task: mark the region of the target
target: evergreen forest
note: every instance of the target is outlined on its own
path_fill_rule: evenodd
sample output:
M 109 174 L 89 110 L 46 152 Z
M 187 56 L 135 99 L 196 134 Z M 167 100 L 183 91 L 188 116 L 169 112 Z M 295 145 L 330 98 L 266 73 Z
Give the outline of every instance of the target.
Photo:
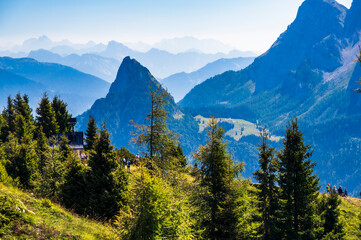
M 244 163 L 237 160 L 228 152 L 225 131 L 214 117 L 208 122 L 206 143 L 193 153 L 194 164 L 188 163 L 176 134 L 169 130 L 167 122 L 168 116 L 164 107 L 169 100 L 160 85 L 156 89 L 149 88 L 151 106 L 143 125 L 133 123 L 134 131 L 132 142 L 140 150 L 137 156 L 125 148 L 115 149 L 104 121 L 99 128 L 94 118 L 90 116 L 85 134 L 84 151 L 82 155 L 77 154 L 71 147 L 65 133 L 73 131 L 68 121 L 72 117 L 67 108 L 67 104 L 58 97 L 51 99 L 45 93 L 34 112 L 29 106 L 28 95 L 17 94 L 14 98 L 8 97 L 8 103 L 0 116 L 1 141 L 0 150 L 0 238 L 5 239 L 204 239 L 356 239 L 361 238 L 361 199 L 341 197 L 332 189 L 321 189 L 318 176 L 313 172 L 316 163 L 312 161 L 312 148 L 304 137 L 297 118 L 290 119 L 283 138 L 281 150 L 269 146 L 268 132 L 265 128 L 260 132 L 259 147 L 259 169 L 253 173 L 256 182 L 243 178 Z M 78 216 L 86 222 L 82 230 L 69 230 L 69 226 L 64 229 L 63 224 Z M 45 220 L 39 221 L 35 216 L 45 217 L 50 215 L 62 227 L 49 225 Z M 84 234 L 88 229 L 105 228 L 102 232 Z M 72 213 L 58 212 L 60 207 Z M 33 210 L 24 205 L 31 204 Z M 20 201 L 22 195 L 25 202 Z M 96 228 L 92 224 L 99 224 Z

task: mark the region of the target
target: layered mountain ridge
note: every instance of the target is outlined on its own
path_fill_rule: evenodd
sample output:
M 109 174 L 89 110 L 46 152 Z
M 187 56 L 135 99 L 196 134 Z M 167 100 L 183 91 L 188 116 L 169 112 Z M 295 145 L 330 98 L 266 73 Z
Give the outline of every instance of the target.
M 95 100 L 105 95 L 109 88 L 109 83 L 103 80 L 88 74 L 83 73 L 75 69 L 58 64 L 50 63 L 42 63 L 30 58 L 21 58 L 17 59 L 8 57 L 0 57 L 0 88 L 7 90 L 1 93 L 1 99 L 0 104 L 4 106 L 6 103 L 7 96 L 11 95 L 13 96 L 19 92 L 22 94 L 28 94 L 31 100 L 31 106 L 34 110 L 43 92 L 47 92 L 51 97 L 57 95 L 67 102 L 70 110 L 74 114 L 78 114 L 88 109 Z

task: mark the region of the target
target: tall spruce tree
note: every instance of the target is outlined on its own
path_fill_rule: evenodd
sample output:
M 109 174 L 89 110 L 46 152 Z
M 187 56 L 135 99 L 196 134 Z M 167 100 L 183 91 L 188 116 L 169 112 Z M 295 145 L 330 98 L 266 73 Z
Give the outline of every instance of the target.
M 94 117 L 91 115 L 90 114 L 87 126 L 87 129 L 85 133 L 86 136 L 85 141 L 85 147 L 84 145 L 85 150 L 90 150 L 94 148 L 94 144 L 97 139 L 97 132 L 98 130 Z
M 14 109 L 16 114 L 19 114 L 23 116 L 25 120 L 28 124 L 33 124 L 34 120 L 32 114 L 32 110 L 29 105 L 29 99 L 27 95 L 23 95 L 23 97 L 18 93 L 13 101 L 14 103 Z
M 279 217 L 280 235 L 280 239 L 315 239 L 316 220 L 315 217 L 315 205 L 318 194 L 319 188 L 318 184 L 319 180 L 315 174 L 313 174 L 313 169 L 316 164 L 311 162 L 310 158 L 312 154 L 311 145 L 305 145 L 303 141 L 303 134 L 299 129 L 297 118 L 290 120 L 286 130 L 286 135 L 283 141 L 284 146 L 277 155 L 279 160 L 279 177 L 278 182 L 280 190 L 280 204 Z
M 71 130 L 71 126 L 69 123 L 69 118 L 73 117 L 72 116 L 68 111 L 67 108 L 67 104 L 59 98 L 60 97 L 55 96 L 52 101 L 52 107 L 55 113 L 55 116 L 57 124 L 59 128 L 58 131 L 59 133 L 63 133 L 70 132 Z
M 88 179 L 88 189 L 90 194 L 89 199 L 89 214 L 105 219 L 111 219 L 117 214 L 125 200 L 124 192 L 127 188 L 128 181 L 127 179 L 127 175 L 124 169 L 119 166 L 116 160 L 116 155 L 110 142 L 109 135 L 105 123 L 103 123 L 100 131 L 99 136 L 94 144 L 94 151 L 91 151 L 88 164 L 90 168 Z
M 42 127 L 44 132 L 47 138 L 49 138 L 53 136 L 57 133 L 59 128 L 57 124 L 55 112 L 54 111 L 48 97 L 46 93 L 44 93 L 42 98 L 37 109 L 36 110 L 37 115 L 36 119 L 36 123 L 37 127 L 43 126 Z
M 227 150 L 227 145 L 224 140 L 224 131 L 218 124 L 216 119 L 212 118 L 209 123 L 207 133 L 208 137 L 206 146 L 200 146 L 199 150 L 194 154 L 194 158 L 202 165 L 203 173 L 202 184 L 208 187 L 209 195 L 206 199 L 210 210 L 209 214 L 210 218 L 203 221 L 206 228 L 205 239 L 231 239 L 236 233 L 237 217 L 233 210 L 234 203 L 232 202 L 234 193 L 232 186 L 234 179 L 243 168 L 243 164 L 235 164 Z
M 278 203 L 277 196 L 278 193 L 276 185 L 277 175 L 277 160 L 275 157 L 275 153 L 274 148 L 269 147 L 267 142 L 268 138 L 268 134 L 265 128 L 260 132 L 261 143 L 258 147 L 259 153 L 259 159 L 260 169 L 254 173 L 254 177 L 259 183 L 257 186 L 258 190 L 257 195 L 259 202 L 258 208 L 260 212 L 262 217 L 261 232 L 264 239 L 278 239 L 275 223 L 276 219 L 276 211 L 278 207 Z
M 5 145 L 5 150 L 6 156 L 8 160 L 6 164 L 6 169 L 9 175 L 14 179 L 18 179 L 20 184 L 24 188 L 29 189 L 33 188 L 36 177 L 38 162 L 38 158 L 35 149 L 36 142 L 34 140 L 28 125 L 22 115 L 17 115 L 15 120 L 16 126 L 16 134 L 10 133 L 8 140 Z

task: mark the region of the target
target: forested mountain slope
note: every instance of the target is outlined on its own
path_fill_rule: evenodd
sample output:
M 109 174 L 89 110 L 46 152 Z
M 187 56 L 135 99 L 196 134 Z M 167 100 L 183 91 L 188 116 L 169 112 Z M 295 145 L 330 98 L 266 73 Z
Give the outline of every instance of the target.
M 299 9 L 296 19 L 277 40 L 268 51 L 258 58 L 246 69 L 236 72 L 227 72 L 209 79 L 197 86 L 180 102 L 180 106 L 191 111 L 195 115 L 239 118 L 253 122 L 258 121 L 280 135 L 291 117 L 298 117 L 306 139 L 314 148 L 313 158 L 318 164 L 317 170 L 321 178 L 322 185 L 330 182 L 344 185 L 352 189 L 354 194 L 358 194 L 361 189 L 360 176 L 360 164 L 361 132 L 359 127 L 361 123 L 361 115 L 359 109 L 361 96 L 353 90 L 357 87 L 355 82 L 361 77 L 359 65 L 355 61 L 361 43 L 359 14 L 361 10 L 361 0 L 355 0 L 349 10 L 335 1 L 327 0 L 306 0 Z

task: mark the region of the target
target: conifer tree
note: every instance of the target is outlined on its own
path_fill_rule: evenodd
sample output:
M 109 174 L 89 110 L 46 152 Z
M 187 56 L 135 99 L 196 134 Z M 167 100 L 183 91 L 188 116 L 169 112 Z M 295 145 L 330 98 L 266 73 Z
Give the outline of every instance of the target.
M 51 104 L 54 111 L 57 124 L 59 128 L 58 131 L 60 133 L 64 133 L 69 132 L 71 131 L 71 127 L 69 123 L 69 119 L 73 116 L 68 112 L 67 108 L 67 104 L 60 99 L 59 97 L 55 96 L 53 99 L 52 104 Z
M 279 221 L 281 233 L 280 238 L 285 239 L 315 239 L 315 205 L 319 189 L 317 176 L 312 172 L 315 165 L 310 159 L 312 153 L 310 145 L 305 145 L 303 141 L 303 135 L 299 128 L 297 118 L 291 120 L 286 129 L 286 135 L 283 141 L 284 148 L 278 153 L 279 165 L 279 177 L 278 182 L 280 190 L 280 200 Z
M 39 179 L 37 183 L 36 190 L 39 193 L 43 196 L 54 200 L 58 200 L 60 189 L 60 187 L 64 181 L 65 167 L 62 161 L 62 152 L 59 146 L 59 142 L 54 136 L 50 141 L 52 146 L 50 151 L 48 151 L 46 156 L 44 165 L 42 169 L 42 173 L 39 177 Z
M 262 218 L 261 231 L 264 239 L 278 239 L 275 223 L 276 219 L 276 210 L 278 205 L 277 196 L 276 178 L 277 166 L 277 161 L 273 154 L 275 154 L 274 149 L 268 146 L 268 134 L 265 127 L 260 134 L 261 142 L 258 148 L 259 152 L 259 159 L 260 169 L 253 174 L 255 178 L 260 184 L 256 186 L 259 190 L 257 195 L 259 202 L 258 208 L 261 214 Z
M 14 131 L 15 127 L 15 115 L 14 103 L 13 99 L 9 96 L 7 99 L 7 106 L 3 111 L 2 115 L 5 122 L 4 126 L 2 127 L 1 136 L 1 140 L 4 142 L 6 142 L 8 137 L 10 133 Z
M 163 169 L 168 167 L 169 163 L 167 160 L 170 160 L 165 156 L 168 147 L 173 144 L 176 145 L 175 134 L 169 130 L 167 122 L 168 115 L 165 109 L 165 104 L 169 103 L 169 96 L 167 92 L 159 84 L 155 90 L 150 87 L 151 110 L 145 119 L 146 123 L 145 125 L 133 124 L 133 125 L 140 133 L 135 136 L 133 140 L 137 145 L 141 147 L 145 146 L 147 148 L 148 154 L 157 167 Z
M 89 201 L 89 213 L 104 219 L 112 219 L 119 211 L 123 201 L 125 201 L 124 193 L 127 188 L 127 176 L 124 169 L 119 166 L 116 160 L 115 152 L 113 151 L 113 147 L 110 142 L 109 135 L 105 123 L 103 123 L 98 137 L 94 144 L 94 151 L 91 151 L 89 161 L 88 163 L 90 168 L 88 179 L 88 189 L 90 194 Z
M 7 158 L 6 169 L 8 173 L 13 179 L 17 179 L 23 188 L 30 189 L 34 187 L 34 183 L 36 179 L 37 174 L 37 167 L 38 161 L 37 156 L 35 150 L 35 142 L 30 134 L 24 134 L 20 140 L 16 136 L 11 133 L 8 137 L 8 141 L 5 145 L 5 153 Z M 18 117 L 18 122 L 24 121 L 23 117 L 20 114 Z
M 65 135 L 61 135 L 60 139 L 58 139 L 59 143 L 59 147 L 60 157 L 61 162 L 63 163 L 69 159 L 72 155 L 73 154 L 72 149 L 69 144 L 69 140 Z
M 36 122 L 37 127 L 43 126 L 42 127 L 44 132 L 47 138 L 49 138 L 53 136 L 57 133 L 59 128 L 56 121 L 56 116 L 48 97 L 46 93 L 45 92 L 41 100 L 37 109 L 36 110 L 37 115 Z
M 242 170 L 243 166 L 242 164 L 235 164 L 227 150 L 227 145 L 224 140 L 224 131 L 218 124 L 216 119 L 212 118 L 209 123 L 207 133 L 208 137 L 206 146 L 200 146 L 199 150 L 194 154 L 194 158 L 202 164 L 203 174 L 202 182 L 209 190 L 209 195 L 207 201 L 210 211 L 210 219 L 205 219 L 205 224 L 207 229 L 206 238 L 215 239 L 231 239 L 236 233 L 237 217 L 233 210 L 233 193 L 232 185 L 234 178 Z
M 45 165 L 46 159 L 49 154 L 50 151 L 49 142 L 44 133 L 43 132 L 42 126 L 41 126 L 36 129 L 36 152 L 38 156 L 39 160 L 38 164 L 38 168 L 41 174 L 43 173 L 43 169 Z
M 14 109 L 16 114 L 19 114 L 23 116 L 25 120 L 28 124 L 32 124 L 33 122 L 32 110 L 29 105 L 29 99 L 27 95 L 21 96 L 20 93 L 18 93 L 13 101 L 14 103 Z
M 97 133 L 98 129 L 96 125 L 94 117 L 91 114 L 89 117 L 86 133 L 85 131 L 86 138 L 85 139 L 85 144 L 84 149 L 86 150 L 90 150 L 94 148 L 94 144 L 97 139 Z
M 63 183 L 60 187 L 60 198 L 61 202 L 66 208 L 71 209 L 75 212 L 79 214 L 85 214 L 88 207 L 89 201 L 88 197 L 89 195 L 88 190 L 88 186 L 86 180 L 88 169 L 87 167 L 83 165 L 80 159 L 76 157 L 71 157 L 66 163 L 66 168 L 65 166 L 66 172 L 64 178 L 65 179 Z
M 325 205 L 326 209 L 323 215 L 324 221 L 324 233 L 323 233 L 326 239 L 344 239 L 345 234 L 343 230 L 343 226 L 340 220 L 340 212 L 339 205 L 341 204 L 341 200 L 340 200 L 337 192 L 333 189 L 332 188 L 330 193 L 326 198 L 326 203 Z

